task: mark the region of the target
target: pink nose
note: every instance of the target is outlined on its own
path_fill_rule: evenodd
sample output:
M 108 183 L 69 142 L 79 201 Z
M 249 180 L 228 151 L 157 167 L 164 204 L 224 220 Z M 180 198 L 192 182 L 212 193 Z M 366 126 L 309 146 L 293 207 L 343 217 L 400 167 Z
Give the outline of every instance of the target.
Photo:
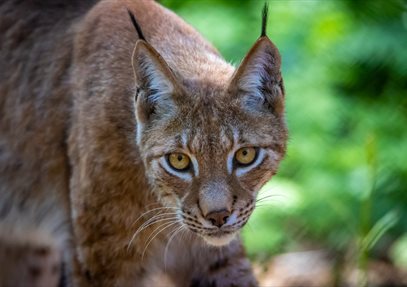
M 214 225 L 218 227 L 220 227 L 225 224 L 227 220 L 230 215 L 230 212 L 226 210 L 222 210 L 218 211 L 212 212 L 206 215 L 205 218 L 206 219 L 212 223 Z

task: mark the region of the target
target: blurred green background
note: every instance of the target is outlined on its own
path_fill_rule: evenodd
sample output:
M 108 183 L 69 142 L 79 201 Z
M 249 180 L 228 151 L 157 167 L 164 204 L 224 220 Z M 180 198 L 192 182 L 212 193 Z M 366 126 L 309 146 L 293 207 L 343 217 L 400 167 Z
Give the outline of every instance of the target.
M 283 58 L 283 74 L 286 86 L 287 120 L 290 131 L 288 153 L 277 175 L 258 195 L 262 199 L 243 234 L 249 254 L 254 261 L 267 261 L 274 255 L 286 252 L 311 249 L 323 249 L 333 253 L 336 263 L 351 262 L 363 269 L 371 259 L 381 259 L 407 271 L 407 22 L 406 1 L 342 1 L 338 0 L 326 1 L 289 0 L 285 1 L 269 1 L 268 35 L 279 48 Z M 220 50 L 226 60 L 237 65 L 260 34 L 260 15 L 264 1 L 161 0 L 162 4 L 174 11 L 195 27 Z

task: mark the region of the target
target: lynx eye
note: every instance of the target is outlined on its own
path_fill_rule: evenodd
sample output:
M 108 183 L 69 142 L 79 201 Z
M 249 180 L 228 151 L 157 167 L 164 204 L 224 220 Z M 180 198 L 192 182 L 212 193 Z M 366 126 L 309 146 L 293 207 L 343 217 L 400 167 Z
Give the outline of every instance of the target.
M 254 162 L 255 158 L 256 160 L 257 151 L 255 148 L 251 147 L 246 147 L 239 149 L 235 154 L 235 159 L 237 163 L 241 165 L 246 166 Z
M 183 171 L 187 170 L 190 166 L 190 159 L 187 155 L 180 153 L 172 153 L 168 155 L 167 160 L 170 166 L 176 170 L 179 171 Z

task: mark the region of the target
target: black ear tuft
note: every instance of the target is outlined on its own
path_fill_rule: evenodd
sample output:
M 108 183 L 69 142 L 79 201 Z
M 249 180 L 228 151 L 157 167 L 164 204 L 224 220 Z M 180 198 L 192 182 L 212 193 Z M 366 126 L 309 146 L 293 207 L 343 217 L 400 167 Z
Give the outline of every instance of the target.
M 267 28 L 268 12 L 268 4 L 269 3 L 265 2 L 262 12 L 262 21 L 261 36 L 259 37 L 263 37 L 266 36 L 267 32 Z
M 141 28 L 135 18 L 134 14 L 127 8 L 128 13 L 133 25 L 135 28 L 138 34 L 139 39 L 143 40 L 147 42 L 141 29 Z

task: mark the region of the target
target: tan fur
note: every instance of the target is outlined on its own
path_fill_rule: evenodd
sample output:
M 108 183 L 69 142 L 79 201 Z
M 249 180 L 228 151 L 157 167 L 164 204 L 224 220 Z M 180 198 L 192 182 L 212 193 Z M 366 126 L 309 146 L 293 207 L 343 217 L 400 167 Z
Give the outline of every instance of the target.
M 260 187 L 276 173 L 279 161 L 284 157 L 287 135 L 284 119 L 284 92 L 280 71 L 280 57 L 276 48 L 267 37 L 260 37 L 237 70 L 222 59 L 218 52 L 191 27 L 174 14 L 151 0 L 105 0 L 98 3 L 77 1 L 59 6 L 45 1 L 9 1 L 0 5 L 0 236 L 5 243 L 9 232 L 6 222 L 12 222 L 28 224 L 30 229 L 46 234 L 53 252 L 63 251 L 68 283 L 78 286 L 151 286 L 153 281 L 176 286 L 255 286 L 256 282 L 238 236 L 238 231 L 247 221 L 255 205 L 255 198 Z M 228 160 L 240 146 L 253 146 L 265 152 L 264 159 L 250 171 L 228 170 Z M 161 166 L 166 154 L 175 151 L 182 152 L 190 156 L 197 168 L 182 180 Z M 224 210 L 234 215 L 234 224 L 217 229 L 206 218 L 209 213 Z M 127 15 L 126 7 L 134 13 L 148 42 L 140 41 Z M 37 245 L 36 237 L 27 236 L 27 244 Z M 153 90 L 151 84 L 159 83 L 159 91 Z M 63 225 L 63 232 L 55 228 Z

